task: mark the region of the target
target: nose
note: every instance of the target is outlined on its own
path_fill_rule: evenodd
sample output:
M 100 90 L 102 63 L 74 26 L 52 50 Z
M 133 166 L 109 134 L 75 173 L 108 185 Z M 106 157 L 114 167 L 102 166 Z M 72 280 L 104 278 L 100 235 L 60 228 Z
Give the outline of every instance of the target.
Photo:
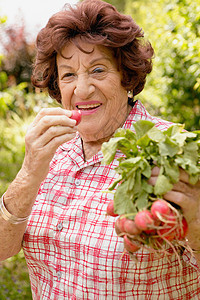
M 90 98 L 94 91 L 95 91 L 95 87 L 94 86 L 90 81 L 90 79 L 86 76 L 81 76 L 77 78 L 76 86 L 74 90 L 74 94 L 79 98 L 81 99 L 85 99 Z

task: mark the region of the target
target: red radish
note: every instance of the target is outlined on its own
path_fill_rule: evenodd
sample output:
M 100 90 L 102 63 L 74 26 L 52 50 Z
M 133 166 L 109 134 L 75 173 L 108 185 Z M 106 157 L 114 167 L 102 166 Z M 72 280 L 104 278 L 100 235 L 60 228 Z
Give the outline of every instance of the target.
M 183 217 L 182 222 L 180 225 L 180 226 L 177 230 L 177 238 L 178 240 L 182 240 L 186 235 L 187 234 L 188 226 L 186 219 Z
M 127 220 L 123 215 L 119 217 L 116 222 L 116 226 L 117 226 L 120 232 L 125 232 L 124 225 L 126 222 Z
M 115 223 L 115 230 L 118 236 L 119 235 L 121 234 L 120 222 L 120 218 L 117 218 L 116 222 Z
M 168 240 L 169 241 L 171 241 L 175 239 L 176 233 L 176 229 L 174 227 L 174 223 L 173 225 L 171 224 L 169 225 L 166 227 L 166 226 L 158 230 L 157 231 L 157 232 L 159 236 L 164 238 Z
M 80 110 L 72 110 L 72 114 L 71 119 L 77 120 L 75 121 L 77 122 L 76 125 L 78 125 L 80 123 L 82 114 Z
M 111 200 L 108 205 L 107 208 L 107 214 L 113 217 L 119 216 L 117 215 L 119 214 L 115 214 L 114 209 L 114 202 L 115 201 Z
M 149 235 L 155 235 L 156 233 L 156 229 L 152 228 L 145 230 L 145 233 Z
M 169 206 L 167 201 L 160 199 L 158 200 L 157 200 L 152 204 L 151 209 L 151 213 L 154 218 L 154 219 L 158 219 L 160 220 L 163 216 L 164 218 L 169 215 L 171 210 Z
M 132 241 L 125 235 L 124 238 L 124 246 L 126 249 L 127 250 L 130 252 L 137 252 L 135 251 L 139 250 L 140 247 L 136 242 Z
M 151 226 L 154 225 L 154 222 L 152 214 L 148 210 L 145 210 L 138 212 L 135 217 L 135 223 L 139 230 L 140 229 L 145 231 L 149 229 L 150 229 Z
M 129 219 L 125 219 L 123 226 L 124 227 L 124 231 L 129 234 L 132 235 L 137 235 L 141 233 L 141 230 L 137 228 L 137 227 L 134 221 Z
M 158 235 L 162 237 L 163 237 L 169 241 L 176 240 L 181 240 L 186 236 L 187 232 L 188 226 L 187 222 L 183 216 L 182 220 L 179 223 L 175 215 L 171 213 L 171 214 L 166 221 L 166 223 L 163 223 L 163 228 L 157 230 Z

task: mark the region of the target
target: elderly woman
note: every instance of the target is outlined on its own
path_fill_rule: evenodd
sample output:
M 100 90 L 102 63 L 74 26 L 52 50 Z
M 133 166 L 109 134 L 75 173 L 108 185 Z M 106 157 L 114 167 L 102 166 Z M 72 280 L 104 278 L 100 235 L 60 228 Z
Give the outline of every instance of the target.
M 199 299 L 200 289 L 198 277 L 200 258 L 199 250 L 200 246 L 200 199 L 199 184 L 191 186 L 185 173 L 181 171 L 180 180 L 164 198 L 180 206 L 188 223 L 188 241 L 195 254 L 195 258 L 186 250 L 182 253 L 181 262 L 183 267 L 181 275 L 178 261 L 175 253 L 168 257 L 155 255 L 141 248 L 136 253 L 137 263 L 133 261 L 129 252 L 124 252 L 123 238 L 118 236 L 115 230 L 115 218 L 106 215 L 106 207 L 114 195 L 103 193 L 116 178 L 114 169 L 117 165 L 117 158 L 108 166 L 101 164 L 102 158 L 101 146 L 104 141 L 108 141 L 118 127 L 133 129 L 133 123 L 140 119 L 152 120 L 160 130 L 170 127 L 170 123 L 150 116 L 141 103 L 129 96 L 131 91 L 134 96 L 141 92 L 144 86 L 146 76 L 152 69 L 151 59 L 153 55 L 153 49 L 149 43 L 144 43 L 142 30 L 130 17 L 121 14 L 110 4 L 97 0 L 85 0 L 73 8 L 71 7 L 52 16 L 45 28 L 40 31 L 37 40 L 37 56 L 32 80 L 34 85 L 40 88 L 47 88 L 51 96 L 61 103 L 62 107 L 44 109 L 39 112 L 29 129 L 25 138 L 26 150 L 24 161 L 21 169 L 1 200 L 0 231 L 0 259 L 3 260 L 19 252 L 23 248 L 29 270 L 33 299 L 153 299 Z M 72 110 L 80 110 L 82 117 L 79 125 L 72 117 Z M 150 180 L 153 185 L 158 174 L 155 169 Z

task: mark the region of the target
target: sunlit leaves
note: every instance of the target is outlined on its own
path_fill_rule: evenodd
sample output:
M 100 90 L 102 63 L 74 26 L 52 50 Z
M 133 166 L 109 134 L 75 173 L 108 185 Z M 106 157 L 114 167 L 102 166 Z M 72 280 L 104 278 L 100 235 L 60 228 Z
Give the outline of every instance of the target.
M 190 184 L 195 184 L 200 177 L 200 167 L 199 163 L 200 157 L 200 131 L 188 132 L 183 130 L 184 126 L 180 124 L 173 125 L 165 131 L 160 131 L 151 121 L 140 120 L 134 124 L 135 133 L 129 130 L 121 129 L 117 131 L 112 139 L 108 142 L 103 144 L 102 151 L 104 156 L 103 163 L 107 164 L 111 163 L 114 158 L 117 151 L 121 151 L 123 155 L 119 160 L 119 164 L 115 170 L 120 176 L 108 190 L 112 190 L 116 189 L 114 196 L 115 211 L 119 214 L 128 214 L 133 213 L 132 218 L 134 218 L 134 212 L 147 208 L 150 204 L 149 200 L 153 197 L 162 197 L 164 194 L 172 189 L 174 183 L 178 182 L 180 173 L 179 172 L 180 167 L 186 171 L 189 175 Z M 154 187 L 147 182 L 151 175 L 151 170 L 156 165 L 160 168 L 160 172 L 158 178 Z
M 181 1 L 157 0 L 153 1 L 137 0 L 127 0 L 126 13 L 130 14 L 143 29 L 145 33 L 145 37 L 150 40 L 155 50 L 155 55 L 153 72 L 149 75 L 145 89 L 139 96 L 146 105 L 149 111 L 153 114 L 159 115 L 173 122 L 184 123 L 187 130 L 194 130 L 200 128 L 200 57 L 200 5 L 199 0 L 187 0 Z

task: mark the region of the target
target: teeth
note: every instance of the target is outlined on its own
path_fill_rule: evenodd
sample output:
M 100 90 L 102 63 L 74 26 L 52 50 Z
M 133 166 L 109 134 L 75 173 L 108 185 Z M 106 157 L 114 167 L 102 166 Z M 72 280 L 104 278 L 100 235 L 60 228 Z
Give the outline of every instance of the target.
M 85 105 L 79 105 L 77 106 L 79 110 L 80 109 L 85 109 L 94 108 L 100 106 L 100 104 L 87 104 Z

